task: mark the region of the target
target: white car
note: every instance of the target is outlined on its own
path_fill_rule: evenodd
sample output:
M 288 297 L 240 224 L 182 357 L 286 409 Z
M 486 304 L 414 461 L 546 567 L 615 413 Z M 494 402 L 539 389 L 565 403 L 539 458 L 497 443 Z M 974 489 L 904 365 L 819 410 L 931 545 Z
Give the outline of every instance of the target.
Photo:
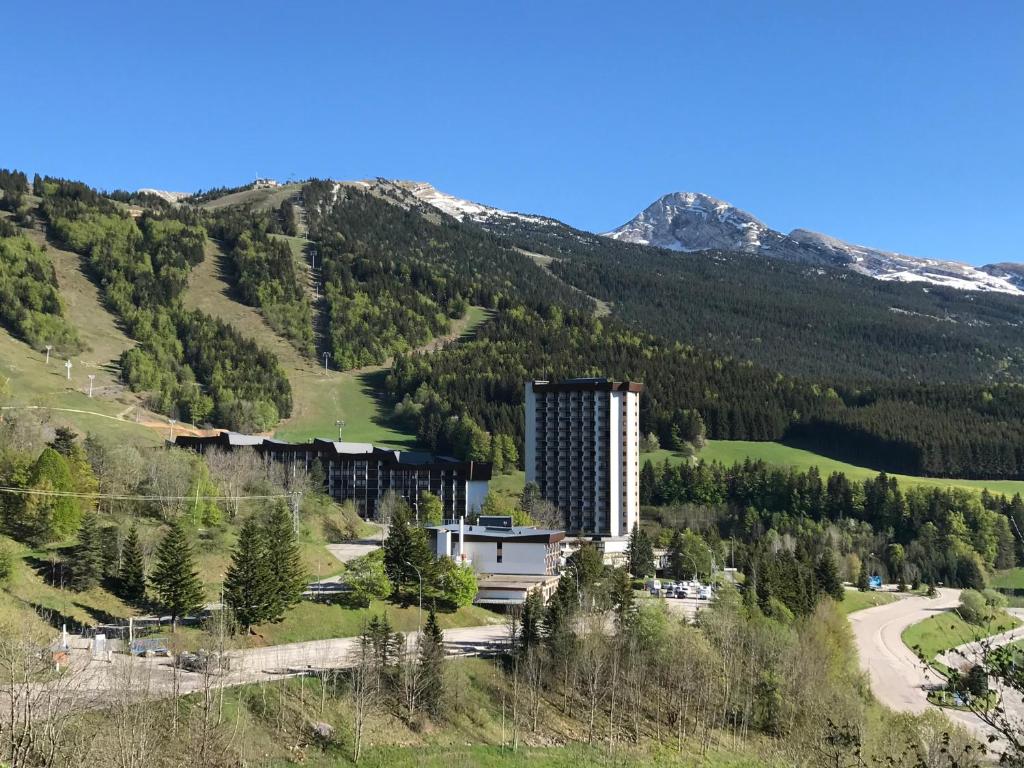
M 710 586 L 702 586 L 699 591 L 698 595 L 698 599 L 703 600 L 710 600 L 712 596 L 712 591 Z

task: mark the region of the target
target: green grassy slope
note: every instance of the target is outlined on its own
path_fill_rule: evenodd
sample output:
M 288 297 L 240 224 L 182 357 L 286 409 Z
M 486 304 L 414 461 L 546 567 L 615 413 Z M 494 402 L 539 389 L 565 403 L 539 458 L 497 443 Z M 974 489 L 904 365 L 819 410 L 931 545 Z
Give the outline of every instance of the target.
M 54 425 L 69 425 L 81 433 L 96 432 L 145 444 L 159 443 L 163 435 L 135 421 L 137 415 L 142 422 L 153 422 L 156 417 L 143 408 L 141 398 L 119 383 L 118 357 L 135 343 L 122 332 L 114 317 L 103 306 L 98 289 L 85 273 L 79 256 L 48 244 L 43 234 L 34 230 L 25 230 L 25 234 L 37 244 L 45 245 L 56 273 L 67 317 L 77 330 L 87 349 L 72 358 L 71 378 L 68 380 L 63 358 L 53 354 L 47 366 L 45 350 L 37 350 L 14 338 L 5 331 L 0 331 L 0 389 L 7 390 L 3 405 L 8 408 L 33 407 Z M 92 398 L 88 398 L 89 374 L 95 375 Z
M 1006 613 L 1000 613 L 996 619 L 981 626 L 972 625 L 965 621 L 954 611 L 945 611 L 907 628 L 902 634 L 901 638 L 907 647 L 917 652 L 930 662 L 939 654 L 960 645 L 1007 631 L 1020 623 L 1017 619 Z
M 302 183 L 289 183 L 274 188 L 250 189 L 226 195 L 204 203 L 200 207 L 210 210 L 214 210 L 235 205 L 250 205 L 259 210 L 264 210 L 279 207 L 283 201 L 297 194 L 302 188 Z
M 746 459 L 761 460 L 773 465 L 792 466 L 802 470 L 816 465 L 823 476 L 836 472 L 842 472 L 852 479 L 859 480 L 877 476 L 878 471 L 828 458 L 819 454 L 773 442 L 729 441 L 709 440 L 699 457 L 707 461 L 716 461 L 729 465 Z M 1012 495 L 1016 493 L 1024 493 L 1024 481 L 948 479 L 892 474 L 904 486 L 925 486 L 956 487 L 979 491 L 986 488 L 993 493 Z M 643 460 L 650 459 L 658 464 L 668 458 L 671 464 L 682 461 L 683 457 L 667 449 L 641 455 Z

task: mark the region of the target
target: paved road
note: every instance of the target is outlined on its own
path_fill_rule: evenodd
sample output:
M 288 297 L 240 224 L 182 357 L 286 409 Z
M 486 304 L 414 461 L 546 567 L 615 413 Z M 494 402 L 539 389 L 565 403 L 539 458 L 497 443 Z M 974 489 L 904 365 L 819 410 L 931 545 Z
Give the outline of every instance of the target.
M 56 682 L 32 686 L 40 696 L 46 688 L 58 693 L 62 701 L 74 700 L 81 706 L 100 706 L 130 689 L 133 697 L 164 696 L 201 691 L 208 687 L 215 688 L 274 680 L 308 670 L 350 668 L 357 638 L 336 638 L 229 652 L 231 669 L 225 673 L 208 675 L 175 669 L 166 657 L 141 658 L 112 653 L 107 660 L 93 659 L 87 650 L 72 650 L 69 670 Z M 494 652 L 507 640 L 507 628 L 502 622 L 480 626 L 445 630 L 445 644 L 449 655 L 479 655 Z M 407 641 L 413 643 L 416 633 L 408 633 Z M 0 701 L 7 698 L 0 693 Z
M 979 641 L 965 643 L 938 656 L 937 660 L 949 667 L 965 670 L 982 661 L 984 652 L 1013 643 L 1024 638 L 1024 623 L 1022 625 L 1004 632 Z M 1016 608 L 1010 608 L 1006 611 L 1020 620 L 1024 621 L 1024 609 Z
M 849 616 L 859 654 L 860 666 L 869 676 L 872 692 L 882 704 L 896 711 L 922 713 L 931 707 L 926 698 L 927 688 L 944 683 L 944 678 L 923 664 L 912 651 L 903 644 L 901 634 L 907 627 L 959 605 L 960 589 L 940 589 L 938 597 L 933 599 L 917 596 L 902 597 L 895 602 L 858 611 Z M 947 716 L 986 743 L 993 730 L 970 712 L 942 709 Z M 1024 701 L 1012 692 L 1006 691 L 1002 693 L 1005 706 L 1014 717 L 1024 716 Z M 998 750 L 1002 743 L 996 742 L 989 747 Z
M 958 605 L 960 590 L 940 588 L 938 597 L 933 599 L 917 596 L 902 597 L 891 603 L 858 611 L 849 615 L 858 649 L 861 668 L 868 674 L 874 696 L 884 705 L 896 710 L 919 713 L 928 708 L 924 686 L 940 683 L 942 678 L 925 668 L 914 652 L 903 644 L 901 634 L 909 626 Z
M 182 693 L 201 690 L 208 685 L 216 687 L 275 680 L 307 670 L 344 669 L 352 666 L 351 660 L 358 639 L 347 637 L 229 651 L 230 669 L 225 673 L 212 676 L 175 670 L 168 659 L 163 657 L 141 658 L 114 653 L 109 660 L 92 659 L 87 651 L 73 651 L 72 665 L 76 688 L 98 694 L 123 688 L 128 677 L 153 695 L 168 694 L 176 689 Z M 507 639 L 508 630 L 503 623 L 444 631 L 444 643 L 450 655 L 475 655 L 494 651 Z M 412 644 L 417 633 L 409 633 L 408 640 Z

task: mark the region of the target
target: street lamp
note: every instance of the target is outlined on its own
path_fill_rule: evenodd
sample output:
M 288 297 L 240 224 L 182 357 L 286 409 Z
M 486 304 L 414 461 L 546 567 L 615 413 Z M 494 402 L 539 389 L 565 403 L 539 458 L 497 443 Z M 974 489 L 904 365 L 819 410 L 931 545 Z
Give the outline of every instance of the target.
M 174 439 L 174 435 L 173 428 L 176 423 L 176 419 L 172 418 L 168 418 L 169 426 L 170 424 L 169 430 L 170 440 L 172 443 Z
M 328 361 L 330 357 L 330 352 L 325 352 L 323 353 L 325 369 L 325 375 L 329 370 L 328 365 Z
M 51 344 L 47 344 L 45 347 L 46 353 L 46 364 L 48 365 L 50 357 L 50 353 L 52 349 L 53 348 Z
M 339 443 L 342 439 L 342 431 L 346 424 L 345 420 L 336 420 L 336 426 L 338 427 Z
M 70 381 L 70 372 L 72 367 L 73 367 L 72 363 L 70 359 L 67 359 L 64 365 L 67 370 L 67 380 Z
M 408 561 L 403 562 L 416 570 L 419 580 L 419 596 L 418 619 L 418 626 L 420 632 L 422 629 L 422 605 L 423 585 L 422 572 L 417 566 Z
M 95 377 L 95 374 L 88 374 L 89 384 L 89 388 L 88 397 L 92 399 L 93 393 L 93 385 Z

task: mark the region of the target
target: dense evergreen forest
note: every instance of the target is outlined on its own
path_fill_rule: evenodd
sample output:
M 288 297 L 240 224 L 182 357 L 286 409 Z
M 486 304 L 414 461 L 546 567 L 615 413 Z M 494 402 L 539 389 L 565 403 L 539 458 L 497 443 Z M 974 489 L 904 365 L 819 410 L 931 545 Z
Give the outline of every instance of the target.
M 272 212 L 258 212 L 245 208 L 223 208 L 211 215 L 207 228 L 212 236 L 222 241 L 228 255 L 233 280 L 241 300 L 248 305 L 259 307 L 270 326 L 305 354 L 314 355 L 313 325 L 310 303 L 303 287 L 303 278 L 298 269 L 289 244 L 268 234 L 275 232 L 294 234 L 294 216 L 288 206 L 287 216 Z
M 151 392 L 151 405 L 157 410 L 201 423 L 209 419 L 229 428 L 263 430 L 291 412 L 291 392 L 287 379 L 273 355 L 242 336 L 231 326 L 197 311 L 185 310 L 180 300 L 191 268 L 203 260 L 206 232 L 196 214 L 187 209 L 173 209 L 161 214 L 145 211 L 137 220 L 127 215 L 118 204 L 80 183 L 48 178 L 41 182 L 42 202 L 39 209 L 47 222 L 50 236 L 70 250 L 83 254 L 111 309 L 122 319 L 129 334 L 140 343 L 122 354 L 122 374 L 133 390 Z
M 961 489 L 901 488 L 897 480 L 884 474 L 858 483 L 837 472 L 824 479 L 814 467 L 804 472 L 749 461 L 729 467 L 714 463 L 653 464 L 648 460 L 641 470 L 641 499 L 646 527 L 666 546 L 672 530 L 684 528 L 700 532 L 722 557 L 726 557 L 721 541 L 733 540 L 743 545 L 735 556 L 741 566 L 749 567 L 759 551 L 786 549 L 814 560 L 828 548 L 837 555 L 842 578 L 856 582 L 861 562 L 866 562 L 871 570 L 893 581 L 941 583 L 982 589 L 990 571 L 1013 567 L 1021 558 L 1021 545 L 1013 529 L 1024 524 L 1024 502 L 1018 494 L 1011 499 L 984 493 L 980 496 Z
M 489 235 L 447 222 L 437 224 L 375 195 L 350 187 L 316 180 L 303 189 L 311 239 L 317 240 L 322 261 L 332 359 L 343 369 L 382 362 L 393 354 L 405 352 L 447 331 L 450 319 L 461 317 L 470 304 L 502 309 L 522 302 L 537 309 L 553 304 L 578 308 L 589 306 L 590 302 L 554 280 L 526 256 Z
M 754 361 L 787 374 L 823 381 L 855 383 L 905 381 L 921 383 L 1019 381 L 1024 377 L 1024 302 L 1018 297 L 878 280 L 844 270 L 814 267 L 758 256 L 729 252 L 681 253 L 616 241 L 575 230 L 552 220 L 493 219 L 486 227 L 522 248 L 553 257 L 551 271 L 588 294 L 611 303 L 613 315 L 636 328 Z

